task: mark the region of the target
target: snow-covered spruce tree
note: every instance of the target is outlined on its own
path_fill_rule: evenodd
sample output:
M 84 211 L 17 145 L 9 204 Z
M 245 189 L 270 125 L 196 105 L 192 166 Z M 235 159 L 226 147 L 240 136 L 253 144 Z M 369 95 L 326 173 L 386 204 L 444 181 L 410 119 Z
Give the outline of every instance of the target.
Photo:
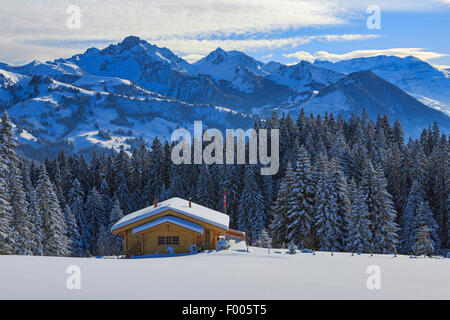
M 296 252 L 298 249 L 297 245 L 294 244 L 294 242 L 290 242 L 288 246 L 288 253 L 292 255 L 295 254 L 296 254 Z
M 103 179 L 100 184 L 100 189 L 98 190 L 101 197 L 105 212 L 110 212 L 112 209 L 113 204 L 113 200 L 110 196 L 109 193 L 110 189 L 106 179 Z M 106 218 L 106 221 L 109 221 L 109 214 Z M 139 206 L 140 209 L 144 206 Z
M 220 195 L 223 195 L 226 190 L 227 204 L 226 212 L 230 217 L 230 226 L 236 227 L 236 216 L 238 211 L 238 207 L 241 187 L 242 181 L 239 166 L 235 165 L 225 165 L 224 168 L 223 178 L 221 182 L 220 191 Z M 224 211 L 223 204 L 222 200 L 220 210 Z
M 413 247 L 416 241 L 416 217 L 418 210 L 420 206 L 424 201 L 423 192 L 422 187 L 418 180 L 414 180 L 410 191 L 407 200 L 406 205 L 403 211 L 403 214 L 400 220 L 400 228 L 399 251 L 405 254 L 409 254 L 413 251 Z
M 450 247 L 450 238 L 448 236 L 450 230 L 447 226 L 450 222 L 448 222 L 448 216 L 449 212 L 448 207 L 448 197 L 450 193 L 450 175 L 449 148 L 450 144 L 445 134 L 444 134 L 439 138 L 439 128 L 433 128 L 434 133 L 430 133 L 428 140 L 431 140 L 430 144 L 434 146 L 430 158 L 428 192 L 427 199 L 434 213 L 436 220 L 439 225 L 439 234 L 442 244 L 449 243 L 447 247 Z
M 245 232 L 249 244 L 252 244 L 258 237 L 260 233 L 264 228 L 265 215 L 264 206 L 264 200 L 256 180 L 256 166 L 247 165 L 244 178 L 244 186 L 239 205 L 237 224 L 239 229 Z
M 382 203 L 381 210 L 378 215 L 375 215 L 378 219 L 371 223 L 374 228 L 372 232 L 375 240 L 375 250 L 379 252 L 388 253 L 392 253 L 397 251 L 398 239 L 398 233 L 399 229 L 396 220 L 397 213 L 395 209 L 392 197 L 387 190 L 387 182 L 382 168 L 378 166 L 375 170 L 378 183 L 378 196 Z M 378 250 L 377 247 L 377 242 L 378 244 Z
M 104 225 L 100 226 L 98 239 L 96 245 L 96 255 L 103 256 L 108 256 L 112 255 L 112 249 L 111 245 L 112 245 L 111 241 L 110 232 Z
M 400 192 L 401 188 L 401 153 L 400 146 L 403 149 L 403 143 L 398 147 L 399 143 L 395 143 L 391 148 L 387 156 L 385 167 L 385 172 L 386 178 L 388 182 L 387 189 L 389 193 L 393 196 L 393 200 L 398 214 L 397 218 L 400 222 L 403 209 L 402 204 L 402 197 Z M 400 134 L 394 132 L 394 134 Z
M 113 169 L 114 175 L 114 185 L 116 192 L 118 198 L 121 204 L 121 207 L 125 214 L 127 214 L 133 211 L 133 205 L 131 202 L 129 187 L 129 159 L 127 154 L 122 148 L 116 158 L 115 156 Z
M 368 151 L 366 146 L 364 140 L 362 132 L 358 132 L 355 138 L 356 140 L 351 148 L 352 152 L 355 163 L 354 167 L 351 173 L 351 178 L 354 178 L 356 182 L 360 182 L 362 178 L 365 167 L 368 157 Z M 360 128 L 358 125 L 357 130 Z
M 11 176 L 10 186 L 11 196 L 11 204 L 14 216 L 14 227 L 16 234 L 16 246 L 15 250 L 16 254 L 25 255 L 32 255 L 35 244 L 35 235 L 33 232 L 33 218 L 28 210 L 29 206 L 24 188 L 22 183 L 21 176 L 19 176 L 20 173 L 17 169 L 17 172 Z
M 5 174 L 7 167 L 5 159 L 0 155 L 0 254 L 5 255 L 14 253 L 15 244 L 15 240 L 14 231 L 12 225 L 13 219 L 12 212 L 12 208 L 9 202 L 9 196 L 7 190 L 7 186 L 5 176 Z
M 111 251 L 110 254 L 113 255 L 122 255 L 124 251 L 124 241 L 122 237 L 111 233 L 111 227 L 120 220 L 123 216 L 122 210 L 120 208 L 120 204 L 117 198 L 116 198 L 114 202 L 113 208 L 111 213 L 110 216 L 110 222 L 109 227 L 107 231 L 109 232 L 109 239 Z
M 80 235 L 77 222 L 75 217 L 70 209 L 68 205 L 65 205 L 64 210 L 64 214 L 66 222 L 66 233 L 69 239 L 70 239 L 69 248 L 71 256 L 79 257 L 83 255 L 83 250 L 84 252 L 82 240 Z
M 88 224 L 89 222 L 86 213 L 84 205 L 84 193 L 79 182 L 76 177 L 73 182 L 67 198 L 69 207 L 76 220 L 84 253 L 84 255 L 87 255 L 90 249 L 90 244 L 88 240 Z
M 93 251 L 98 239 L 98 235 L 100 226 L 105 226 L 107 223 L 101 196 L 94 187 L 89 193 L 86 202 L 85 207 L 85 211 L 87 219 L 87 229 L 86 238 L 92 251 Z
M 370 229 L 370 222 L 368 209 L 364 200 L 364 196 L 360 189 L 356 185 L 352 179 L 349 186 L 351 193 L 351 209 L 345 218 L 345 227 L 346 231 L 345 242 L 345 250 L 349 252 L 364 253 L 373 252 L 372 237 Z
M 210 171 L 210 166 L 204 164 L 200 166 L 200 172 L 197 181 L 195 198 L 194 198 L 196 202 L 200 204 L 209 208 L 213 208 L 216 204 L 215 197 L 214 199 L 215 194 L 213 188 L 213 178 Z
M 341 222 L 339 227 L 341 228 L 340 233 L 342 236 L 340 240 L 341 248 L 344 248 L 344 243 L 345 241 L 343 236 L 345 232 L 344 220 L 351 210 L 351 205 L 349 189 L 348 185 L 347 180 L 339 164 L 336 160 L 332 160 L 330 163 L 331 174 L 332 176 L 333 189 L 335 190 L 335 194 L 337 203 L 337 213 Z
M 447 199 L 446 209 L 447 207 L 447 233 L 448 231 L 447 237 L 448 241 L 447 244 L 447 248 L 449 248 L 450 246 L 450 192 Z
M 38 200 L 37 200 L 39 211 L 41 212 L 43 220 L 43 232 L 44 236 L 43 243 L 43 254 L 50 256 L 65 256 L 69 255 L 69 239 L 66 234 L 66 225 L 64 216 L 59 206 L 59 203 L 53 186 L 48 177 L 46 170 L 45 165 L 42 165 L 40 174 L 36 189 Z
M 265 176 L 261 176 L 261 184 L 260 182 L 261 189 L 265 204 L 265 210 L 267 213 L 265 223 L 265 225 L 268 225 L 272 219 L 272 207 L 275 199 L 275 192 L 274 188 L 276 188 L 277 182 L 277 181 L 276 177 L 269 175 Z
M 288 243 L 288 232 L 287 228 L 288 224 L 288 212 L 290 209 L 290 198 L 293 193 L 294 176 L 293 175 L 292 166 L 289 161 L 286 168 L 285 176 L 282 179 L 278 192 L 276 200 L 272 208 L 273 219 L 269 227 L 269 230 L 274 243 L 274 247 L 280 247 L 284 243 Z
M 418 255 L 423 255 L 430 256 L 434 253 L 435 249 L 432 241 L 430 238 L 430 231 L 427 226 L 423 226 L 417 230 L 416 241 L 413 248 L 414 250 L 415 255 L 420 256 Z
M 440 245 L 440 239 L 438 235 L 438 226 L 433 216 L 433 214 L 427 201 L 422 201 L 419 206 L 414 220 L 416 233 L 417 235 L 418 230 L 424 227 L 428 228 L 430 239 L 431 239 L 434 250 L 439 250 L 441 246 Z
M 371 146 L 369 156 L 371 161 L 373 165 L 380 166 L 384 166 L 386 162 L 386 158 L 388 153 L 388 139 L 386 136 L 384 125 L 385 125 L 379 113 L 374 129 L 374 137 L 372 138 L 373 142 Z
M 13 130 L 12 124 L 6 112 L 2 118 L 2 125 L 0 131 L 0 156 L 8 162 L 7 168 L 2 174 L 7 183 L 5 191 L 7 192 L 12 211 L 12 229 L 14 230 L 15 246 L 14 250 L 16 254 L 27 255 L 31 255 L 34 244 L 34 235 L 32 232 L 32 222 L 28 210 L 28 203 L 23 182 L 22 170 L 23 164 L 17 155 L 15 150 L 18 146 Z
M 186 186 L 184 182 L 184 172 L 183 165 L 177 165 L 172 163 L 171 166 L 171 173 L 170 186 L 168 192 L 169 197 L 175 197 L 186 198 L 186 197 L 189 193 Z
M 43 227 L 43 223 L 42 216 L 39 209 L 38 199 L 37 197 L 35 188 L 31 185 L 30 181 L 29 187 L 27 191 L 27 200 L 29 205 L 28 208 L 28 214 L 31 218 L 31 222 L 34 245 L 32 249 L 33 255 L 39 255 L 39 256 L 43 255 L 43 244 L 44 238 Z
M 16 145 L 13 139 L 12 125 L 6 112 L 5 112 L 2 118 L 2 124 L 0 130 L 0 254 L 14 254 L 16 243 L 16 235 L 13 226 L 13 218 L 14 212 L 10 202 L 11 199 L 8 181 L 9 181 L 11 172 L 10 167 L 13 163 L 10 156 Z
M 323 251 L 338 251 L 341 249 L 342 229 L 343 223 L 342 219 L 338 214 L 338 205 L 336 197 L 336 191 L 334 188 L 332 175 L 334 174 L 330 170 L 329 162 L 323 154 L 319 154 L 315 169 L 318 179 L 315 190 L 315 203 L 314 212 L 316 236 L 316 241 L 317 249 Z
M 129 180 L 132 187 L 130 195 L 133 206 L 136 210 L 145 207 L 140 203 L 143 202 L 144 192 L 143 172 L 144 172 L 142 160 L 140 157 L 140 153 L 138 148 L 134 148 L 130 160 L 130 175 Z M 102 194 L 101 190 L 99 188 L 99 193 Z M 106 209 L 106 203 L 105 206 Z
M 32 246 L 31 251 L 33 255 L 42 255 L 42 245 L 43 237 L 42 222 L 42 218 L 39 212 L 36 195 L 35 189 L 33 184 L 31 180 L 31 168 L 30 163 L 24 160 L 23 165 L 21 169 L 21 173 L 26 199 L 27 205 L 27 218 L 29 222 L 30 231 L 32 242 Z
M 161 192 L 164 185 L 163 177 L 164 159 L 164 155 L 163 146 L 157 136 L 152 143 L 151 150 L 149 158 L 149 179 L 146 190 L 152 198 L 155 197 L 160 197 Z
M 88 167 L 89 182 L 89 186 L 94 187 L 100 189 L 101 182 L 104 180 L 105 172 L 106 174 L 106 169 L 104 165 L 105 164 L 98 152 L 96 147 L 92 150 L 92 154 L 89 169 Z
M 18 157 L 15 151 L 18 147 L 18 146 L 13 129 L 13 125 L 6 111 L 5 111 L 1 119 L 0 134 L 0 152 L 2 156 L 8 165 L 9 166 L 6 174 L 14 174 L 17 168 L 19 161 Z
M 292 194 L 288 195 L 288 204 L 289 202 L 288 217 L 289 223 L 287 227 L 288 235 L 286 241 L 293 241 L 301 247 L 304 248 L 313 248 L 314 244 L 314 220 L 313 216 L 314 212 L 314 184 L 312 176 L 312 169 L 309 157 L 303 145 L 299 150 L 295 169 L 293 173 L 292 190 Z
M 60 206 L 62 209 L 66 205 L 66 201 L 62 188 L 63 182 L 62 184 L 62 179 L 60 171 L 59 166 L 56 164 L 54 180 L 55 190 L 57 196 L 59 201 Z
M 337 159 L 338 163 L 341 167 L 346 177 L 352 177 L 354 174 L 356 164 L 354 158 L 354 156 L 349 147 L 346 141 L 342 130 L 339 130 L 336 138 L 335 138 L 332 146 L 327 155 L 332 159 Z
M 398 229 L 395 222 L 396 216 L 396 212 L 392 201 L 392 197 L 387 191 L 386 186 L 387 184 L 382 170 L 379 166 L 374 170 L 372 163 L 369 161 L 366 166 L 361 183 L 361 188 L 365 198 L 365 202 L 367 206 L 371 223 L 372 243 L 375 253 L 391 253 L 396 252 L 397 242 L 397 233 Z
M 267 248 L 271 248 L 272 246 L 272 239 L 271 239 L 269 234 L 266 229 L 263 229 L 260 234 L 256 242 L 256 244 L 258 247 Z

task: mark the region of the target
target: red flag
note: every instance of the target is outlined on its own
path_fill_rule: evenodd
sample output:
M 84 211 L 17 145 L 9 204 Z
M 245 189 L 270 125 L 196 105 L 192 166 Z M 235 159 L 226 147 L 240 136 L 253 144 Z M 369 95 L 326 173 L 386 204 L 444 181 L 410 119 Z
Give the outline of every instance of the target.
M 224 190 L 224 209 L 226 209 L 226 190 Z

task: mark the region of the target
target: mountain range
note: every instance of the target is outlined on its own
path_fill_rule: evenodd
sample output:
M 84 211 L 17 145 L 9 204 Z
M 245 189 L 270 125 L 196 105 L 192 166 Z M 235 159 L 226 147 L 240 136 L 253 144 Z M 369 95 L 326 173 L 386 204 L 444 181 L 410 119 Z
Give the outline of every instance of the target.
M 328 61 L 302 62 L 292 65 L 286 65 L 276 62 L 263 63 L 239 51 L 224 51 L 220 47 L 195 63 L 189 63 L 166 48 L 161 48 L 137 37 L 129 36 L 119 43 L 110 45 L 104 49 L 91 48 L 70 58 L 44 62 L 34 61 L 21 67 L 0 63 L 0 110 L 7 110 L 13 120 L 21 142 L 34 148 L 51 145 L 68 144 L 76 150 L 97 145 L 108 148 L 130 147 L 141 138 L 148 142 L 156 136 L 168 138 L 176 127 L 192 128 L 194 120 L 202 120 L 205 126 L 222 129 L 251 127 L 257 117 L 270 115 L 274 111 L 296 115 L 303 109 L 309 113 L 333 112 L 348 117 L 353 113 L 361 114 L 364 108 L 371 119 L 375 119 L 380 114 L 387 114 L 391 120 L 399 119 L 407 136 L 418 136 L 423 128 L 437 122 L 444 132 L 450 132 L 450 79 L 448 70 L 435 67 L 414 57 L 381 56 L 348 60 L 333 63 Z

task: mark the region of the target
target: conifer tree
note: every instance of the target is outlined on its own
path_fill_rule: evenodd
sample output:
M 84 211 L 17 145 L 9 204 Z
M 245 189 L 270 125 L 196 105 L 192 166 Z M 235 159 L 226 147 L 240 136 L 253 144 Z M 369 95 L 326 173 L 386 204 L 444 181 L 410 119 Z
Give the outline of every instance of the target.
M 214 208 L 216 204 L 215 197 L 216 193 L 214 193 L 213 186 L 213 179 L 208 165 L 200 165 L 200 171 L 197 182 L 196 187 L 195 201 L 200 204 L 209 208 Z
M 405 254 L 411 253 L 414 245 L 416 241 L 416 226 L 415 222 L 417 213 L 420 207 L 424 200 L 422 188 L 418 180 L 414 180 L 404 209 L 402 217 L 400 221 L 400 225 L 401 229 L 399 243 L 399 251 Z
M 16 237 L 13 225 L 13 209 L 9 200 L 11 200 L 8 183 L 10 175 L 10 167 L 12 163 L 11 152 L 17 146 L 12 138 L 13 133 L 12 130 L 12 125 L 6 112 L 5 112 L 2 118 L 2 125 L 0 129 L 0 254 L 13 254 L 15 249 L 16 241 Z
M 86 213 L 84 203 L 84 193 L 79 182 L 77 178 L 75 178 L 72 183 L 72 187 L 69 192 L 68 199 L 68 204 L 71 211 L 75 218 L 77 223 L 82 245 L 86 255 L 90 248 L 90 245 L 88 231 L 88 226 L 89 220 Z
M 372 242 L 375 253 L 391 253 L 396 251 L 397 241 L 398 243 L 397 234 L 398 228 L 395 222 L 396 214 L 391 195 L 387 191 L 386 186 L 387 184 L 382 169 L 378 167 L 379 168 L 374 169 L 371 162 L 369 161 L 365 170 L 364 171 L 361 183 L 362 192 L 365 194 L 365 200 L 368 210 L 371 223 Z
M 338 214 L 338 205 L 336 197 L 336 190 L 334 189 L 332 175 L 328 161 L 323 154 L 319 154 L 318 158 L 318 162 L 315 169 L 318 179 L 315 191 L 315 203 L 314 212 L 316 236 L 316 241 L 317 249 L 323 251 L 338 251 L 341 249 L 342 229 L 343 223 L 342 219 Z
M 424 255 L 431 256 L 433 253 L 435 249 L 434 248 L 433 243 L 430 238 L 430 231 L 427 226 L 423 226 L 417 230 L 416 241 L 414 245 L 414 251 L 415 255 Z
M 292 194 L 288 195 L 290 209 L 287 211 L 289 223 L 287 227 L 288 236 L 286 240 L 293 241 L 302 247 L 312 248 L 314 244 L 314 238 L 313 233 L 314 229 L 314 185 L 312 175 L 312 169 L 309 157 L 303 145 L 299 150 L 295 168 L 293 175 Z
M 66 234 L 66 225 L 64 216 L 60 209 L 58 200 L 53 186 L 48 177 L 46 170 L 45 165 L 42 165 L 40 174 L 36 189 L 38 197 L 38 207 L 43 219 L 43 232 L 44 236 L 43 243 L 43 254 L 51 256 L 67 256 L 69 253 L 69 239 Z
M 36 190 L 32 187 L 28 192 L 28 201 L 29 205 L 28 209 L 28 213 L 31 218 L 32 233 L 34 236 L 33 240 L 34 242 L 34 246 L 32 250 L 33 255 L 43 256 L 44 245 L 43 243 L 44 239 L 43 220 L 42 215 L 39 208 L 38 198 L 36 194 Z
M 96 254 L 102 256 L 108 256 L 112 255 L 112 248 L 110 232 L 104 225 L 100 226 L 98 239 L 96 245 Z
M 32 255 L 35 244 L 35 235 L 33 232 L 33 220 L 28 209 L 29 205 L 27 200 L 25 191 L 20 177 L 18 176 L 19 172 L 15 173 L 12 178 L 11 185 L 11 199 L 12 209 L 14 213 L 14 229 L 16 233 L 16 253 L 22 255 Z
M 287 228 L 288 224 L 288 213 L 291 208 L 290 203 L 290 198 L 293 192 L 294 177 L 293 174 L 292 166 L 289 161 L 286 168 L 285 176 L 282 179 L 278 192 L 276 200 L 272 208 L 273 219 L 269 227 L 272 238 L 275 246 L 280 247 L 284 243 L 288 243 L 288 232 Z
M 13 254 L 15 247 L 15 240 L 14 231 L 12 226 L 13 220 L 12 213 L 12 209 L 10 204 L 6 186 L 5 176 L 6 166 L 3 158 L 0 155 L 0 254 L 4 255 L 7 254 Z
M 124 251 L 124 242 L 122 237 L 114 234 L 110 233 L 109 239 L 111 251 L 110 254 L 115 255 L 122 255 Z M 111 213 L 110 216 L 110 222 L 109 227 L 107 231 L 111 232 L 111 227 L 116 223 L 122 218 L 123 218 L 123 214 L 120 208 L 120 204 L 117 198 L 116 198 L 114 202 L 113 208 Z
M 85 211 L 87 222 L 87 230 L 86 238 L 92 251 L 97 243 L 99 231 L 101 226 L 105 226 L 107 223 L 106 219 L 106 215 L 104 211 L 104 206 L 102 202 L 102 198 L 95 188 L 93 188 L 88 195 L 85 206 Z
M 345 232 L 345 228 L 344 223 L 345 218 L 351 210 L 351 206 L 350 195 L 347 179 L 344 174 L 339 164 L 336 160 L 332 160 L 330 164 L 332 184 L 335 191 L 336 200 L 337 204 L 337 214 L 339 218 L 340 231 L 339 232 L 342 236 Z M 343 249 L 345 240 L 342 238 L 338 240 L 341 242 L 341 246 Z
M 220 195 L 224 195 L 224 192 L 226 192 L 227 204 L 226 212 L 230 217 L 230 225 L 236 228 L 236 223 L 239 201 L 241 186 L 241 176 L 239 167 L 236 165 L 225 165 L 224 168 L 223 178 L 221 182 L 220 191 Z M 223 201 L 221 201 L 221 206 L 219 207 L 224 213 L 226 208 L 223 208 Z
M 440 239 L 438 235 L 438 226 L 434 218 L 431 210 L 427 201 L 422 201 L 419 205 L 415 218 L 414 223 L 415 221 L 415 226 L 416 234 L 420 231 L 417 231 L 425 226 L 428 230 L 430 239 L 432 243 L 434 250 L 440 249 Z
M 64 210 L 64 214 L 66 222 L 66 233 L 70 241 L 69 245 L 70 255 L 77 257 L 83 256 L 83 245 L 81 237 L 79 231 L 77 222 L 75 217 L 70 209 L 68 205 L 65 205 Z
M 364 196 L 360 188 L 357 187 L 352 179 L 350 186 L 351 194 L 351 210 L 347 212 L 347 217 L 345 218 L 346 226 L 345 249 L 350 252 L 365 253 L 373 252 L 372 237 L 370 229 L 370 220 L 368 208 L 364 200 Z
M 264 204 L 264 200 L 256 180 L 255 166 L 247 165 L 244 178 L 244 186 L 239 205 L 237 224 L 240 230 L 244 231 L 250 244 L 257 239 L 264 226 L 265 217 Z
M 256 245 L 263 248 L 271 248 L 272 244 L 272 240 L 269 235 L 269 234 L 266 229 L 263 229 L 260 234 L 257 241 L 256 240 Z
M 26 198 L 26 194 L 23 183 L 22 169 L 23 165 L 16 152 L 18 145 L 13 130 L 13 126 L 6 111 L 2 118 L 2 125 L 0 129 L 0 154 L 4 167 L 1 173 L 1 179 L 6 183 L 3 190 L 6 194 L 6 201 L 8 201 L 11 207 L 11 213 L 10 228 L 13 233 L 12 237 L 15 244 L 14 249 L 15 253 L 23 255 L 31 255 L 34 244 L 34 236 L 32 232 L 32 223 L 31 218 L 28 213 L 28 203 Z
M 151 149 L 149 160 L 149 179 L 148 184 L 146 190 L 151 197 L 160 197 L 161 192 L 164 185 L 163 175 L 164 161 L 164 154 L 163 147 L 158 137 L 155 137 L 152 144 Z
M 114 166 L 113 170 L 114 174 L 114 185 L 117 196 L 121 204 L 121 207 L 125 214 L 131 213 L 133 211 L 133 207 L 130 195 L 129 186 L 129 161 L 128 156 L 122 148 L 119 153 L 116 157 L 114 161 Z

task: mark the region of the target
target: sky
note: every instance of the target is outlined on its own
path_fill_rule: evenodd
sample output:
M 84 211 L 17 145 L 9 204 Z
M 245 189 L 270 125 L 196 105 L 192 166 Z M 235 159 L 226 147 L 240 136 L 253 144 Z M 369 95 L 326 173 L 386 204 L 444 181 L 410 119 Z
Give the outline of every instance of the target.
M 264 62 L 276 61 L 288 64 L 297 63 L 301 60 L 313 61 L 317 59 L 334 61 L 382 54 L 404 56 L 412 55 L 435 65 L 450 65 L 450 0 L 235 0 L 27 0 L 0 0 L 0 61 L 15 65 L 24 64 L 36 60 L 45 61 L 69 57 L 92 47 L 103 48 L 130 35 L 138 36 L 156 45 L 167 47 L 191 63 L 219 47 L 225 50 L 240 50 Z

